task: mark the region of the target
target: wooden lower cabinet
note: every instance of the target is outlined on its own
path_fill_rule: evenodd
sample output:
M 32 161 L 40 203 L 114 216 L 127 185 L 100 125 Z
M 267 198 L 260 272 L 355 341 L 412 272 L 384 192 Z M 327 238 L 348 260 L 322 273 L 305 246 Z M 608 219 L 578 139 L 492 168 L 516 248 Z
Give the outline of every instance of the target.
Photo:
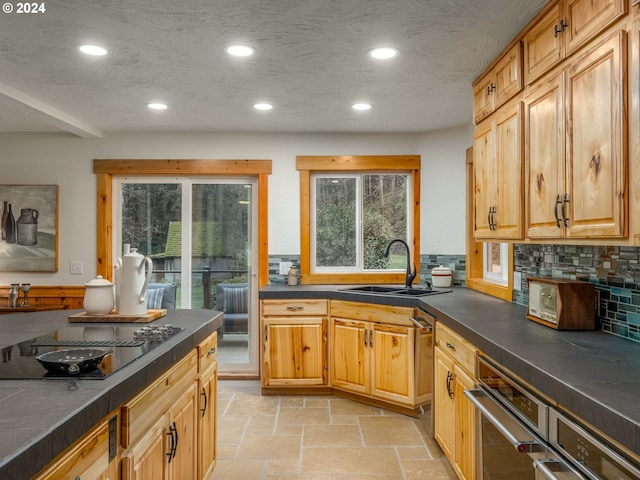
M 261 304 L 262 358 L 262 387 L 296 386 L 305 387 L 328 386 L 327 344 L 328 338 L 327 300 L 263 300 Z
M 430 362 L 425 359 L 425 355 L 430 356 L 432 337 L 432 332 L 419 333 L 409 320 L 415 313 L 413 309 L 405 307 L 394 307 L 337 301 L 332 303 L 330 355 L 331 361 L 331 384 L 332 388 L 403 407 L 414 408 L 431 400 L 431 387 L 419 379 L 430 375 Z
M 475 428 L 476 416 L 474 407 L 464 394 L 464 389 L 473 389 L 475 385 L 474 377 L 468 369 L 474 364 L 468 360 L 475 357 L 475 349 L 455 333 L 437 323 L 436 334 L 436 346 L 434 350 L 434 403 L 433 407 L 434 425 L 434 435 L 436 440 L 449 460 L 458 477 L 462 480 L 476 480 Z M 439 339 L 440 332 L 443 338 Z
M 198 474 L 197 478 L 203 479 L 209 475 L 215 467 L 216 461 L 217 421 L 216 415 L 217 397 L 217 362 L 215 362 L 200 374 L 198 381 L 199 404 L 198 415 L 198 434 L 199 440 L 198 447 Z
M 192 383 L 176 401 L 174 405 L 164 414 L 160 415 L 158 420 L 145 435 L 124 454 L 122 460 L 122 480 L 166 479 L 170 480 L 186 478 L 197 478 L 197 467 L 196 446 L 197 442 L 196 417 L 196 384 Z

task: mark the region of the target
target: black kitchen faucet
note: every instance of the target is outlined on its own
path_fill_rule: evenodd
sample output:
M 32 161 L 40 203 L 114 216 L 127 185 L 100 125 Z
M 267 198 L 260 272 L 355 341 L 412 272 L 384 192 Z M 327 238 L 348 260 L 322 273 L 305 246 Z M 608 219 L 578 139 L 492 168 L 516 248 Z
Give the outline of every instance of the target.
M 386 248 L 384 252 L 384 257 L 389 257 L 390 248 L 394 243 L 398 242 L 403 244 L 406 250 L 407 261 L 406 278 L 405 283 L 406 287 L 411 287 L 412 284 L 416 276 L 416 267 L 414 262 L 413 267 L 413 271 L 411 271 L 411 259 L 410 250 L 408 244 L 404 240 L 400 239 L 395 239 L 390 241 Z

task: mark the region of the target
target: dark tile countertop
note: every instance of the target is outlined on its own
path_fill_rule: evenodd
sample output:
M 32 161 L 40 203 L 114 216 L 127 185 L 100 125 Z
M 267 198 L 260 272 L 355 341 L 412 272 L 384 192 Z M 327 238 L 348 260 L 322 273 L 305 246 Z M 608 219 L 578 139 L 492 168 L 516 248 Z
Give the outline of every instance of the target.
M 218 328 L 222 322 L 221 312 L 209 310 L 169 310 L 166 316 L 156 320 L 154 324 L 170 323 L 184 330 L 131 363 L 102 380 L 66 380 L 54 379 L 32 380 L 0 380 L 0 479 L 28 479 L 40 470 L 88 430 L 166 371 Z M 68 325 L 68 316 L 80 311 L 63 311 L 24 313 L 0 315 L 0 347 L 8 346 Z
M 260 292 L 260 299 L 313 298 L 325 298 L 419 307 L 464 337 L 481 351 L 552 399 L 560 406 L 611 437 L 635 453 L 640 455 L 640 344 L 599 331 L 557 331 L 526 319 L 525 307 L 464 288 L 453 288 L 451 293 L 397 300 L 375 295 L 346 293 L 343 286 L 266 286 Z

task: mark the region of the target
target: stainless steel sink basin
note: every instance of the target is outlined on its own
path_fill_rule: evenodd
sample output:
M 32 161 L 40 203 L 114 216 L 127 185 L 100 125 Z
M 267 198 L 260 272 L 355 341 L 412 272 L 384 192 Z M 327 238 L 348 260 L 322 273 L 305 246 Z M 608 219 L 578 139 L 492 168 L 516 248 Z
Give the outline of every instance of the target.
M 361 286 L 347 288 L 340 290 L 347 292 L 373 294 L 391 296 L 421 296 L 430 295 L 436 293 L 445 293 L 440 291 L 434 291 L 430 289 L 417 288 L 397 286 L 366 285 L 365 285 Z

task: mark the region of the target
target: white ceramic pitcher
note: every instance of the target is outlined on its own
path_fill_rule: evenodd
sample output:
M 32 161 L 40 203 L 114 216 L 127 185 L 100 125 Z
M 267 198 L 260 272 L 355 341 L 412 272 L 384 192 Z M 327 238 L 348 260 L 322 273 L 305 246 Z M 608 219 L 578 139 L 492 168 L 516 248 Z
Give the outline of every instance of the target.
M 141 315 L 147 313 L 146 298 L 147 288 L 151 277 L 153 264 L 151 259 L 140 254 L 135 248 L 131 248 L 128 253 L 126 248 L 122 259 L 118 259 L 116 276 L 118 285 L 118 310 L 121 315 Z

